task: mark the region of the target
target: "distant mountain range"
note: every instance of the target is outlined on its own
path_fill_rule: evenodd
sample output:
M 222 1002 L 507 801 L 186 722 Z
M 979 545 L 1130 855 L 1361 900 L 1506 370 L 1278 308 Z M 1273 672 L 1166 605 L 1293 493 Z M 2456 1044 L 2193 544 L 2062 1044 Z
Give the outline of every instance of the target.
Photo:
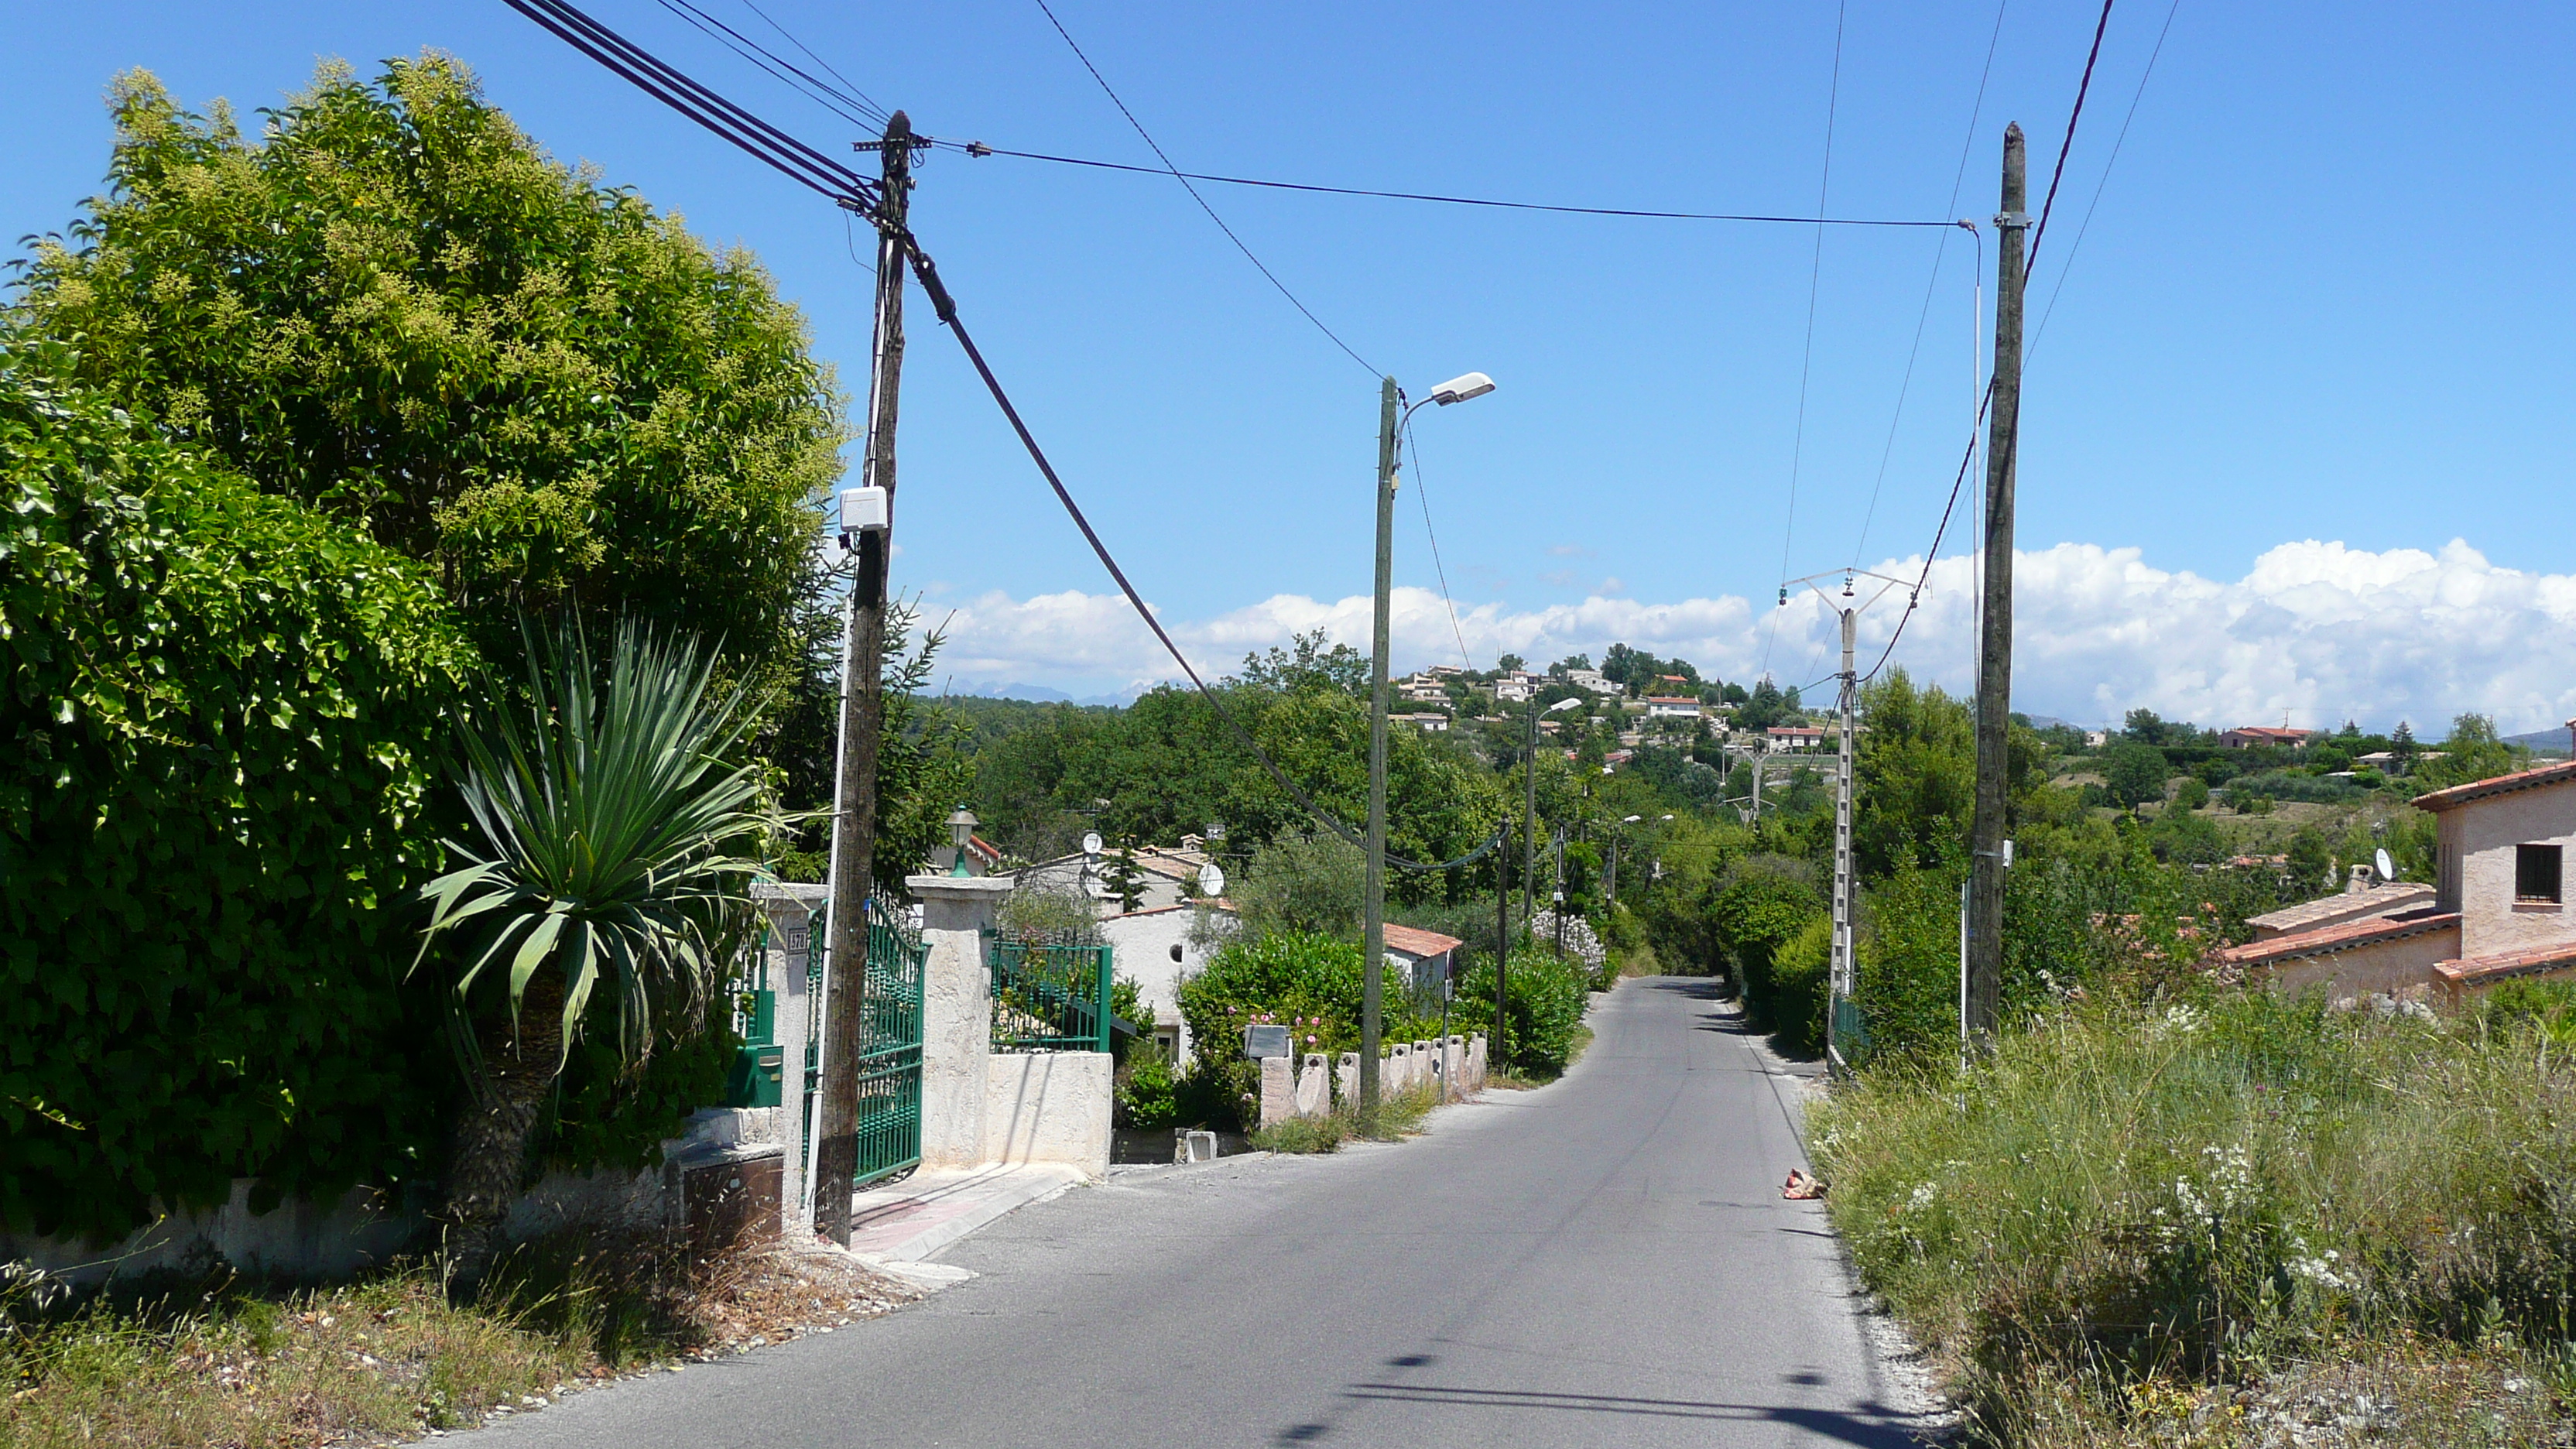
M 2537 752 L 2565 755 L 2570 752 L 2570 732 L 2565 726 L 2503 737 L 2505 743 L 2527 747 Z
M 1126 692 L 1078 697 L 1050 687 L 1018 682 L 952 680 L 945 685 L 945 692 L 956 695 L 1020 700 L 1045 703 L 1069 703 L 1081 706 L 1123 707 L 1133 702 L 1144 690 L 1132 688 Z

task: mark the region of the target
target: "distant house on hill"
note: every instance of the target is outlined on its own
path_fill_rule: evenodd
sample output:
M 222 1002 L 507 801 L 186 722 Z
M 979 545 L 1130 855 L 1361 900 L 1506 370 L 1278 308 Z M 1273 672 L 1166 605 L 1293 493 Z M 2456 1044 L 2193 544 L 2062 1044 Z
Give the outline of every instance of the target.
M 2288 748 L 2302 747 L 2317 732 L 2283 727 L 2247 726 L 2226 731 L 2219 736 L 2219 744 L 2224 748 L 2241 749 L 2270 746 Z
M 2438 816 L 2438 880 L 2431 885 L 2387 883 L 2253 918 L 2258 939 L 2217 953 L 2213 960 L 2288 990 L 2322 987 L 2339 1000 L 2374 994 L 2436 999 L 2454 1005 L 2506 979 L 2576 979 L 2576 922 L 2566 911 L 2565 855 L 2576 842 L 2576 762 L 2567 762 L 2461 785 L 2420 797 L 2414 803 Z
M 1766 733 L 1766 747 L 1768 751 L 1807 750 L 1821 748 L 1827 738 L 1827 732 L 1822 726 L 1789 725 L 1769 727 Z
M 1645 702 L 1649 719 L 1697 719 L 1700 714 L 1700 706 L 1697 698 L 1682 696 L 1650 696 Z

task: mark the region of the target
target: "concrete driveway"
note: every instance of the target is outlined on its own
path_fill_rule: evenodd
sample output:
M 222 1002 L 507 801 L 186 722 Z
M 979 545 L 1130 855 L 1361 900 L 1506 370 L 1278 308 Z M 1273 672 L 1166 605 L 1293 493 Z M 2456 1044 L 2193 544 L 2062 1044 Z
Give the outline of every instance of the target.
M 1359 1446 L 1912 1444 L 1918 1419 L 1882 1371 L 1819 1205 L 1781 1201 L 1780 1181 L 1803 1161 L 1790 1110 L 1797 1088 L 1718 1010 L 1705 981 L 1666 977 L 1629 982 L 1594 1006 L 1592 1048 L 1561 1083 L 1444 1110 L 1424 1138 L 1319 1157 L 1254 1157 L 1195 1167 L 1136 1169 L 1016 1214 L 939 1255 L 981 1275 L 916 1307 L 864 1325 L 594 1393 L 480 1432 L 497 1446 L 1063 1446 L 1344 1444 Z

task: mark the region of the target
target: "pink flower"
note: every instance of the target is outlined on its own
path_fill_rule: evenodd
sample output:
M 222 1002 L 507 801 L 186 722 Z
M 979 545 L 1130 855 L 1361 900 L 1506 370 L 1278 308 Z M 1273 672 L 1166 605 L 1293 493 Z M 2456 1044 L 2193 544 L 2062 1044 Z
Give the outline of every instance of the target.
M 1306 1038 L 1307 1044 L 1315 1044 L 1318 1039 L 1315 1034 L 1309 1033 Z

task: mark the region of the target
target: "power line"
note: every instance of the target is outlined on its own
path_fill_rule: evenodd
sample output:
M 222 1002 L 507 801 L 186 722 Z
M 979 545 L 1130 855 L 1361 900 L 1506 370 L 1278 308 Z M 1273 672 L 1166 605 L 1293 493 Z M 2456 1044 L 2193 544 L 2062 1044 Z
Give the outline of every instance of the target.
M 875 117 L 880 127 L 890 120 L 890 112 L 863 93 L 825 58 L 818 54 L 751 0 L 741 0 L 742 5 L 826 71 L 847 90 L 847 95 Z
M 2165 20 L 2104 168 L 2075 237 L 2069 246 L 2067 260 L 2061 267 L 2039 326 L 2034 333 L 2030 351 L 2035 352 L 2071 270 L 2122 148 L 2179 8 L 2179 0 L 2172 0 Z
M 1433 524 L 1418 457 L 1418 446 L 1407 426 L 1405 442 L 1413 460 L 1417 494 L 1424 520 L 1426 533 L 1445 605 L 1461 652 L 1462 665 L 1472 671 L 1474 667 L 1446 578 Z
M 876 105 L 862 96 L 847 94 L 795 66 L 687 0 L 659 0 L 664 8 L 754 65 L 855 126 L 881 129 L 887 119 Z
M 1177 176 L 1186 180 L 1259 188 L 1366 198 L 1400 200 L 1485 208 L 1621 218 L 1912 229 L 1956 227 L 1957 221 L 1697 212 L 1552 204 L 1428 193 L 1420 193 L 1188 172 L 994 147 L 980 141 L 944 142 L 936 143 L 975 157 L 1001 156 L 1153 176 Z
M 1935 256 L 1896 403 L 1873 488 L 1853 554 L 1852 567 L 1859 567 L 1885 480 L 1919 354 L 1940 272 L 1946 258 L 1947 236 L 1945 232 Z M 1982 99 L 1987 90 L 2008 0 L 1999 0 L 1989 45 L 1959 161 L 1954 173 L 1954 186 L 1944 210 L 1955 213 L 1982 112 Z M 1982 271 L 1981 236 L 1970 226 L 1970 235 L 1979 237 L 1978 273 Z
M 1821 254 L 1825 230 L 1817 227 L 1811 261 L 1811 283 L 1806 318 L 1793 445 L 1792 467 L 1788 485 L 1780 575 L 1785 578 L 1793 543 L 1797 493 L 1803 454 L 1803 432 L 1811 373 L 1814 325 L 1821 278 Z M 1838 107 L 1839 75 L 1848 0 L 1839 0 L 1829 85 L 1829 96 L 1819 188 L 1818 215 L 1824 214 L 1829 188 L 1832 151 Z M 1771 649 L 1776 642 L 1778 626 L 1776 612 L 1763 655 L 1763 668 L 1767 673 Z
M 1918 605 L 1923 588 L 1977 448 L 1976 428 L 1981 425 L 1992 402 L 1994 383 L 1989 379 L 1972 425 L 1970 441 L 1924 565 L 1882 656 L 1863 681 L 1874 678 L 1887 662 Z M 2103 37 L 2115 0 L 2105 0 L 2070 113 L 2055 171 L 2032 237 L 2029 259 L 2035 259 L 2047 225 L 2100 53 Z
M 927 254 L 907 232 L 905 244 L 914 272 L 943 324 L 947 326 L 1073 522 L 1136 613 L 1224 723 L 1264 766 L 1273 779 L 1316 819 L 1351 844 L 1366 848 L 1360 838 L 1298 786 L 1250 734 L 1193 666 L 1135 588 L 1077 504 L 959 318 L 956 305 Z M 1388 854 L 1388 864 L 1416 871 L 1437 871 L 1470 863 L 1497 847 L 1499 837 L 1463 856 L 1435 864 L 1413 862 Z
M 873 210 L 878 190 L 869 180 L 731 103 L 588 16 L 566 0 L 506 0 L 515 9 L 618 76 L 795 181 L 848 209 Z
M 1125 118 L 1164 164 L 1165 171 L 1181 183 L 1206 215 L 1281 294 L 1340 350 L 1374 376 L 1379 371 L 1359 355 L 1310 309 L 1262 262 L 1213 208 L 1188 177 L 1179 170 L 1066 29 L 1045 0 L 1035 0 L 1042 12 Z

